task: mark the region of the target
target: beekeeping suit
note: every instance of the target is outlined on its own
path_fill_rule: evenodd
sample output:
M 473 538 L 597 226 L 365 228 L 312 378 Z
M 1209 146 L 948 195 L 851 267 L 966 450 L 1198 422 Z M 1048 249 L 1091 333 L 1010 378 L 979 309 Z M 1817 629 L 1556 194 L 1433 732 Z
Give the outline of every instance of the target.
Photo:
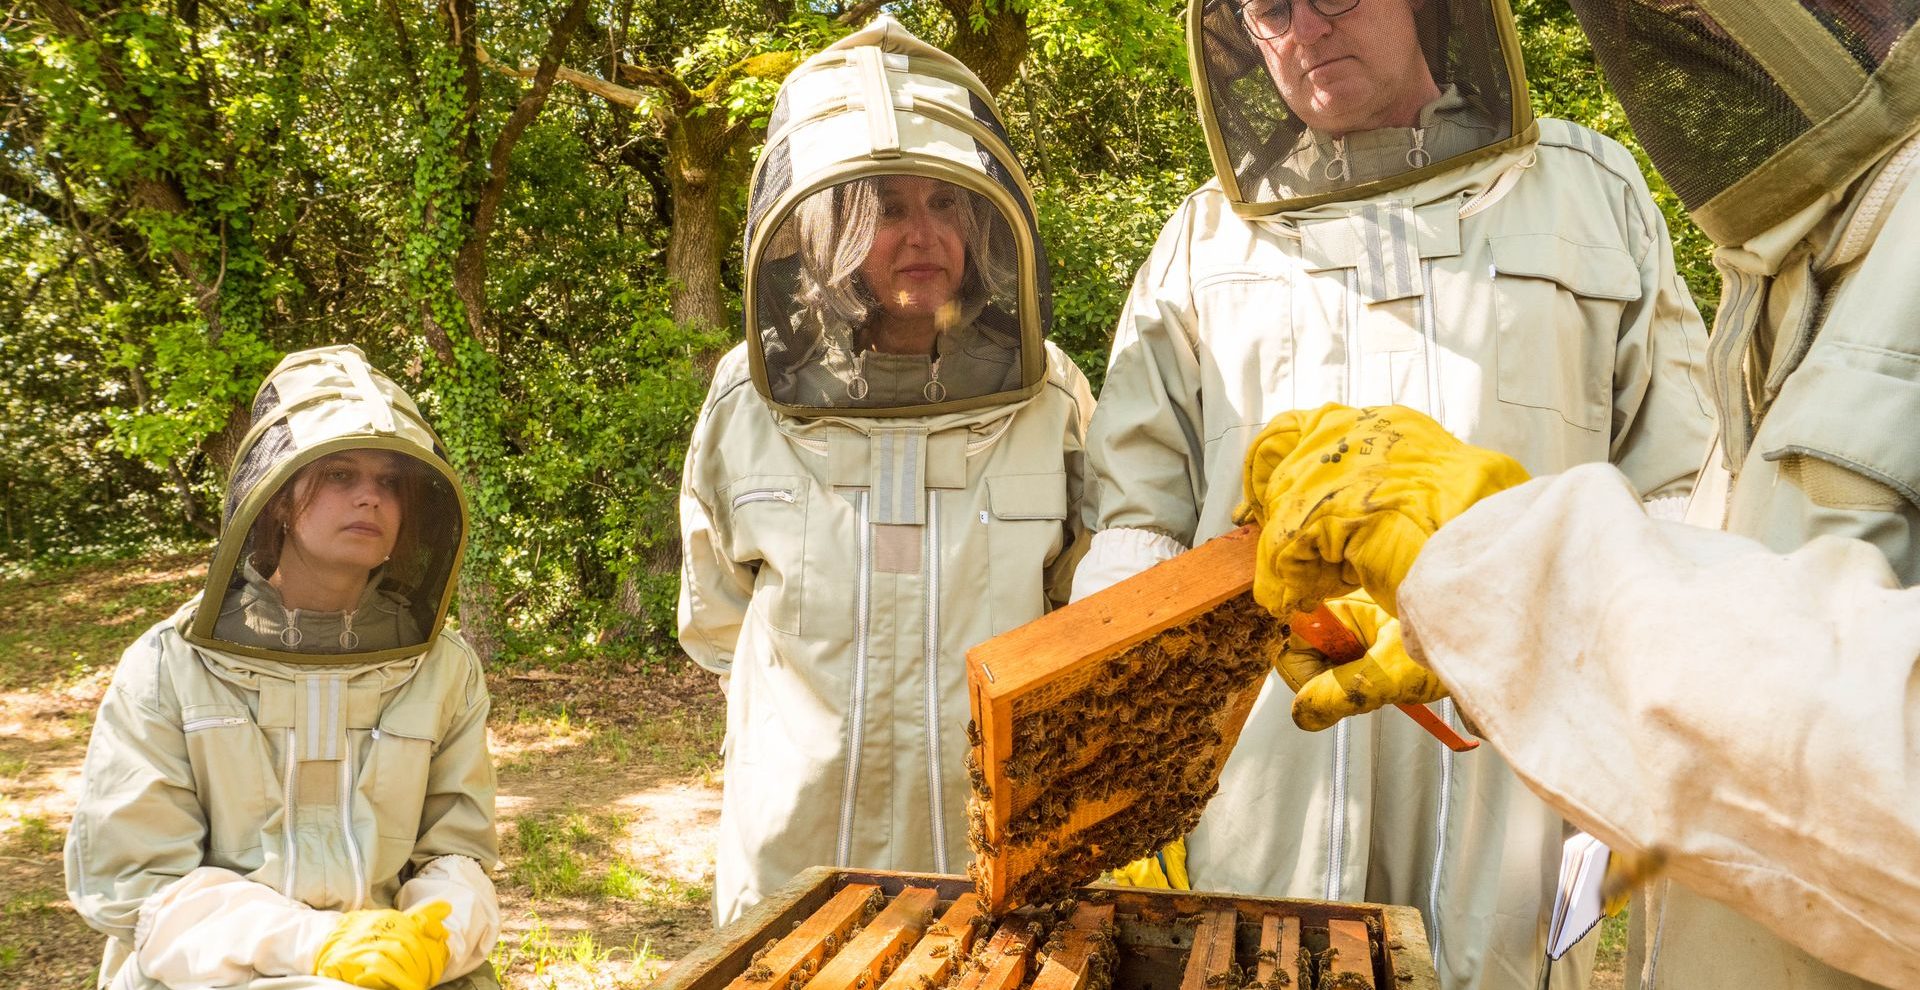
M 495 863 L 494 778 L 486 746 L 487 693 L 478 660 L 446 622 L 467 525 L 464 498 L 433 433 L 405 393 L 368 364 L 358 348 L 343 345 L 290 354 L 264 382 L 232 472 L 221 534 L 202 594 L 142 635 L 122 657 L 95 721 L 66 850 L 67 892 L 83 920 L 108 936 L 100 984 L 126 988 L 205 986 L 345 987 L 315 974 L 317 957 L 348 911 L 447 903 L 445 985 L 494 987 L 485 959 L 499 928 L 498 908 L 487 872 Z M 378 482 L 401 509 L 387 520 L 392 548 L 353 608 L 335 611 L 294 608 L 280 598 L 273 562 L 295 553 L 286 529 L 312 517 L 313 488 L 352 481 L 359 456 L 380 464 Z M 314 544 L 330 551 L 360 538 L 348 535 Z
M 1645 148 L 1706 233 L 1720 246 L 1714 257 L 1725 284 L 1708 361 L 1723 453 L 1717 465 L 1733 472 L 1730 495 L 1705 507 L 1728 528 L 1785 554 L 1820 536 L 1854 537 L 1878 546 L 1902 586 L 1920 581 L 1920 359 L 1920 192 L 1913 180 L 1920 171 L 1920 52 L 1913 5 L 1824 0 L 1795 4 L 1657 4 L 1640 0 L 1576 0 L 1574 7 Z M 1851 987 L 1864 985 L 1775 937 L 1787 928 L 1808 944 L 1793 922 L 1765 926 L 1740 914 L 1758 901 L 1718 887 L 1722 905 L 1685 888 L 1683 882 L 1656 885 L 1635 909 L 1629 985 L 1666 988 Z M 1762 711 L 1777 703 L 1760 681 L 1740 677 L 1741 653 L 1732 649 L 1710 658 L 1729 674 L 1717 703 L 1732 711 Z M 1728 765 L 1729 786 L 1768 776 L 1767 765 Z M 1763 730 L 1786 737 L 1813 712 L 1795 712 Z M 1538 783 L 1554 792 L 1574 785 L 1558 773 Z M 1832 960 L 1864 973 L 1851 953 Z M 1861 754 L 1866 766 L 1899 753 Z M 1888 985 L 1913 985 L 1912 969 Z M 1581 763 L 1564 763 L 1557 770 L 1577 775 Z M 1659 621 L 1688 622 L 1678 612 Z
M 721 360 L 690 444 L 681 496 L 685 562 L 679 612 L 681 643 L 694 660 L 723 676 L 728 698 L 724 788 L 716 870 L 715 919 L 726 923 L 803 869 L 817 864 L 960 873 L 966 865 L 966 647 L 1036 618 L 1066 598 L 1071 567 L 1085 543 L 1080 526 L 1084 433 L 1092 402 L 1085 378 L 1043 336 L 1050 321 L 1047 272 L 1026 180 L 1010 150 L 989 92 L 958 62 L 883 18 L 806 61 L 783 84 L 753 181 L 746 234 L 746 342 Z
M 1700 371 L 1705 342 L 1701 321 L 1674 269 L 1668 233 L 1631 156 L 1614 142 L 1573 124 L 1530 116 L 1511 19 L 1504 3 L 1367 0 L 1329 18 L 1307 2 L 1292 3 L 1290 32 L 1262 42 L 1238 6 L 1200 0 L 1189 7 L 1189 60 L 1217 177 L 1183 202 L 1140 270 L 1119 326 L 1091 440 L 1093 538 L 1074 590 L 1084 594 L 1231 528 L 1247 444 L 1275 413 L 1327 402 L 1407 404 L 1429 412 L 1458 434 L 1511 454 L 1536 473 L 1607 459 L 1621 466 L 1652 504 L 1677 513 L 1706 450 L 1708 423 Z M 1395 711 L 1305 734 L 1288 720 L 1289 691 L 1271 677 L 1198 828 L 1188 839 L 1188 870 L 1195 889 L 1415 904 L 1422 910 L 1444 987 L 1538 988 L 1547 913 L 1558 870 L 1564 826 L 1492 753 L 1451 754 Z M 1408 62 L 1414 44 L 1424 99 L 1402 124 L 1334 132 L 1315 126 L 1337 76 L 1315 93 L 1288 95 L 1344 51 L 1352 69 Z M 1552 986 L 1584 985 L 1584 960 L 1555 964 Z M 1321 46 L 1319 57 L 1290 49 L 1285 38 Z

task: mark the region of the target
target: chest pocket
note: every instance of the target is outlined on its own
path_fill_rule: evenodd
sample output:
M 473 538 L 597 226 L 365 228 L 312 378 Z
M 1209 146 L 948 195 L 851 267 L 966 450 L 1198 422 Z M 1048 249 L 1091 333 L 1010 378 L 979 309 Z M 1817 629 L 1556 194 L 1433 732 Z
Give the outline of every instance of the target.
M 1617 247 L 1577 244 L 1553 234 L 1525 234 L 1491 237 L 1497 319 L 1496 349 L 1498 397 L 1502 402 L 1555 411 L 1569 424 L 1592 432 L 1609 429 L 1616 341 L 1626 305 L 1642 296 L 1638 269 L 1627 252 Z
M 1913 444 L 1913 424 L 1920 419 L 1920 386 L 1903 367 L 1912 358 L 1887 351 L 1874 356 L 1866 347 L 1850 347 L 1845 364 L 1819 353 L 1789 377 L 1761 425 L 1755 444 L 1765 460 L 1781 462 L 1783 472 L 1803 489 L 1811 502 L 1825 508 L 1920 514 L 1920 445 Z M 1913 562 L 1893 561 L 1904 576 L 1914 568 Z M 1856 360 L 1880 368 L 1856 366 Z
M 1002 475 L 987 479 L 991 590 L 992 632 L 996 635 L 1039 617 L 1047 611 L 1046 569 L 1063 548 L 1068 505 L 1066 473 L 1062 472 Z
M 212 863 L 245 873 L 258 866 L 263 833 L 271 826 L 276 828 L 284 791 L 273 748 L 246 705 L 185 705 L 182 710 L 182 727 L 198 793 L 208 821 L 208 843 Z
M 749 475 L 738 479 L 720 491 L 721 508 L 728 515 L 729 553 L 732 560 L 755 567 L 753 603 L 771 627 L 794 636 L 802 632 L 809 501 L 808 478 L 792 475 Z
M 433 756 L 445 729 L 438 704 L 401 703 L 382 712 L 377 726 L 367 733 L 367 750 L 359 774 L 359 790 L 372 807 L 380 842 L 371 874 L 375 878 L 395 875 L 404 866 L 424 825 L 422 821 Z

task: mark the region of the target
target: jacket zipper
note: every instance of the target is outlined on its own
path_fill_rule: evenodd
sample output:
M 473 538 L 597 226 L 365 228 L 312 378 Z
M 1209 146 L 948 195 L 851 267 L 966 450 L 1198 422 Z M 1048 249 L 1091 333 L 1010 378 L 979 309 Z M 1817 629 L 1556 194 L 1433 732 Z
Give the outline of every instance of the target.
M 286 731 L 283 783 L 283 840 L 286 863 L 283 876 L 283 894 L 290 899 L 300 900 L 296 889 L 297 875 L 297 848 L 294 825 L 294 819 L 296 808 L 294 798 L 294 781 L 297 770 L 296 753 L 297 740 L 294 728 L 289 727 Z
M 1328 876 L 1325 891 L 1325 900 L 1341 900 L 1342 876 L 1344 871 L 1345 815 L 1350 738 L 1348 721 L 1344 720 L 1336 726 L 1334 744 L 1334 768 L 1333 789 L 1330 811 L 1330 838 L 1328 860 Z
M 193 732 L 216 727 L 235 726 L 248 724 L 249 720 L 243 717 L 235 716 L 216 716 L 197 719 L 184 723 L 182 727 L 182 732 Z
M 342 833 L 349 856 L 349 861 L 354 890 L 351 910 L 358 910 L 364 906 L 367 885 L 365 881 L 361 850 L 353 833 L 351 809 L 352 809 L 354 772 L 353 761 L 350 753 L 341 761 L 340 780 L 342 791 L 339 804 Z
M 1350 405 L 1354 404 L 1361 385 L 1359 335 L 1358 325 L 1359 303 L 1357 269 L 1349 268 L 1347 272 L 1347 282 L 1345 298 L 1345 313 L 1346 331 L 1345 335 L 1346 391 L 1342 401 Z
M 869 491 L 858 493 L 858 549 L 860 560 L 856 583 L 856 618 L 854 672 L 850 701 L 849 748 L 835 863 L 844 868 L 850 864 L 853 823 L 863 745 L 872 561 L 869 515 Z
M 1430 931 L 1430 945 L 1434 964 L 1438 969 L 1443 949 L 1443 940 L 1438 891 L 1446 852 L 1450 821 L 1451 796 L 1454 765 L 1451 750 L 1436 742 L 1440 765 L 1440 782 L 1436 820 L 1436 842 L 1430 880 L 1427 918 Z M 1444 722 L 1458 728 L 1452 699 L 1444 699 L 1441 704 L 1441 717 Z
M 1445 424 L 1445 405 L 1440 390 L 1439 353 L 1434 303 L 1436 290 L 1434 282 L 1432 261 L 1428 259 L 1422 262 L 1425 292 L 1420 299 L 1419 311 L 1426 351 L 1425 355 L 1427 376 L 1429 413 L 1435 421 Z
M 734 497 L 731 502 L 731 507 L 737 509 L 743 505 L 763 501 L 778 501 L 790 504 L 794 503 L 796 498 L 792 490 L 768 489 L 746 491 Z
M 940 755 L 939 657 L 940 649 L 940 553 L 938 491 L 929 490 L 926 535 L 926 614 L 925 618 L 926 734 L 928 750 L 930 807 L 933 836 L 935 871 L 942 874 L 948 873 L 944 811 L 943 779 Z

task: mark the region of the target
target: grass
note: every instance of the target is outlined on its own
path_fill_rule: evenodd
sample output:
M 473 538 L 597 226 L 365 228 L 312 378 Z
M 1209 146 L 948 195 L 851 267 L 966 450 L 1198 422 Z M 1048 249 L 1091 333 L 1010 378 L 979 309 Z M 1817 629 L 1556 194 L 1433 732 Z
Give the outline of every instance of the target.
M 3 834 L 10 852 L 32 856 L 57 856 L 61 853 L 65 839 L 64 831 L 53 826 L 43 816 L 31 814 L 19 817 L 16 825 Z
M 654 951 L 651 943 L 638 938 L 626 946 L 603 945 L 592 933 L 583 931 L 565 932 L 555 931 L 535 913 L 527 930 L 516 937 L 502 937 L 489 957 L 498 973 L 518 970 L 521 978 L 513 983 L 518 987 L 563 988 L 585 986 L 642 987 L 665 969 L 666 962 Z
M 496 730 L 508 744 L 496 763 L 502 772 L 532 770 L 563 754 L 566 761 L 630 767 L 642 764 L 657 774 L 697 778 L 703 783 L 718 787 L 721 768 L 719 748 L 724 729 L 722 716 L 643 719 L 631 725 L 578 712 L 577 702 L 563 701 L 520 707 L 508 714 L 509 721 L 494 719 Z
M 711 892 L 704 886 L 653 872 L 620 852 L 633 818 L 612 812 L 589 813 L 571 807 L 556 812 L 526 815 L 516 820 L 503 850 L 512 882 L 526 887 L 534 900 L 566 897 L 629 901 L 646 908 L 685 908 L 703 905 Z
M 151 624 L 167 617 L 197 591 L 204 576 L 204 556 L 197 554 L 177 554 L 134 567 L 125 562 L 90 563 L 48 570 L 20 580 L 0 581 L 0 655 L 8 659 L 0 668 L 0 691 L 50 690 L 67 686 L 117 662 L 120 653 Z

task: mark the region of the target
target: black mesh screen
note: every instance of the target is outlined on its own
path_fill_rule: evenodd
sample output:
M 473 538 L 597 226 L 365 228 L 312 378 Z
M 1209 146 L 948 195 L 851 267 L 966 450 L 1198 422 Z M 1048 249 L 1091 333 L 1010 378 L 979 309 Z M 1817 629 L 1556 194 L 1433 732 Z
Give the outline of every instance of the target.
M 1749 173 L 1810 127 L 1810 122 L 1758 64 L 1717 22 L 1691 4 L 1648 0 L 1570 0 L 1610 84 L 1624 105 L 1635 133 L 1661 173 L 1689 209 L 1696 209 Z
M 1896 41 L 1920 19 L 1920 0 L 1800 0 L 1801 6 L 1822 23 L 1865 70 L 1873 72 L 1884 62 Z
M 763 162 L 753 184 L 742 242 L 743 250 L 752 243 L 756 231 L 777 199 L 789 189 L 792 180 L 790 150 L 787 141 L 783 140 L 765 149 Z
M 266 476 L 274 466 L 284 461 L 292 454 L 294 443 L 291 432 L 285 423 L 281 422 L 268 427 L 235 463 L 230 477 L 223 519 L 230 521 L 242 501 Z M 273 390 L 270 384 L 256 401 L 256 410 L 262 409 L 262 402 Z M 276 392 L 273 401 L 265 403 L 265 409 L 269 410 L 278 404 Z
M 1201 8 L 1197 47 L 1211 116 L 1243 201 L 1270 202 L 1326 196 L 1352 186 L 1386 180 L 1498 144 L 1512 136 L 1514 87 L 1494 8 L 1484 0 L 1430 0 L 1411 10 L 1366 0 L 1330 17 L 1313 13 L 1304 0 L 1294 3 L 1294 21 L 1314 24 L 1271 37 L 1254 38 L 1249 13 L 1233 0 L 1207 0 Z M 1355 104 L 1368 105 L 1367 85 L 1393 86 L 1416 77 L 1399 73 L 1410 51 L 1416 64 L 1422 60 L 1441 98 L 1426 97 L 1416 81 L 1412 90 L 1432 116 L 1402 123 L 1376 123 L 1380 117 L 1402 118 L 1401 109 L 1354 111 Z M 1408 142 L 1408 150 L 1382 150 L 1398 139 Z M 1352 145 L 1332 149 L 1335 139 Z M 1405 137 L 1385 136 L 1398 129 Z

